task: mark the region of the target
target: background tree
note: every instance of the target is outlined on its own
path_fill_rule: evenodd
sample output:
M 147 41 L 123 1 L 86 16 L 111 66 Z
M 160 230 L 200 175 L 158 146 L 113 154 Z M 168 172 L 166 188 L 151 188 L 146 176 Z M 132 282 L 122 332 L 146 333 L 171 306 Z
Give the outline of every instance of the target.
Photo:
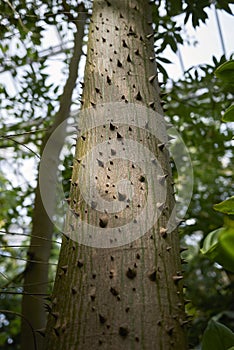
M 49 268 L 48 263 L 51 253 L 53 230 L 53 224 L 48 216 L 46 212 L 41 198 L 39 180 L 37 180 L 37 184 L 32 224 L 32 232 L 30 246 L 28 253 L 29 259 L 24 274 L 24 292 L 22 300 L 22 314 L 27 322 L 22 321 L 21 334 L 21 348 L 22 350 L 34 347 L 34 342 L 33 335 L 29 328 L 28 321 L 35 331 L 46 327 L 46 313 L 45 300 L 42 298 L 35 298 L 35 295 L 42 296 L 47 295 L 48 289 L 48 278 Z M 41 151 L 42 155 L 44 146 L 55 129 L 68 118 L 70 111 L 70 107 L 72 103 L 72 94 L 76 84 L 79 64 L 82 53 L 85 19 L 85 9 L 82 3 L 76 10 L 81 13 L 78 18 L 80 22 L 76 22 L 70 14 L 76 26 L 76 31 L 74 35 L 74 44 L 73 55 L 70 61 L 69 68 L 68 78 L 64 88 L 63 93 L 60 98 L 60 108 L 56 115 L 53 123 L 46 133 L 42 140 Z M 66 139 L 61 138 L 59 139 L 60 144 L 57 149 L 58 153 L 53 155 L 53 159 L 50 163 L 50 171 L 55 180 L 56 179 L 58 163 L 59 163 L 59 155 Z M 53 209 L 55 202 L 56 181 L 52 181 L 47 187 L 51 202 L 50 212 L 53 213 Z M 38 350 L 42 348 L 42 337 L 38 333 L 36 339 Z M 68 18 L 70 8 L 66 7 Z
M 42 203 L 38 183 L 35 199 L 30 246 L 27 255 L 27 266 L 12 278 L 8 278 L 5 287 L 11 288 L 15 284 L 24 281 L 23 288 L 22 308 L 21 313 L 14 306 L 13 311 L 18 311 L 17 317 L 21 317 L 22 324 L 21 331 L 21 349 L 34 348 L 36 340 L 37 350 L 42 347 L 42 337 L 37 333 L 33 334 L 32 331 L 45 327 L 46 317 L 46 307 L 45 298 L 49 291 L 48 287 L 49 259 L 53 242 L 52 235 L 54 230 L 53 225 L 45 211 Z M 4 87 L 1 93 L 6 95 L 9 105 L 4 109 L 17 113 L 13 108 L 18 98 L 21 102 L 24 98 L 29 105 L 31 89 L 34 89 L 34 96 L 40 96 L 39 101 L 43 102 L 44 83 L 37 79 L 42 76 L 45 82 L 47 75 L 41 72 L 46 68 L 45 59 L 41 59 L 40 41 L 45 24 L 40 22 L 40 17 L 38 9 L 42 4 L 38 2 L 31 9 L 31 14 L 24 15 L 26 10 L 20 2 L 13 5 L 9 3 L 3 4 L 2 15 L 9 13 L 7 30 L 4 30 L 2 44 L 8 48 L 9 31 L 14 30 L 14 25 L 19 24 L 19 37 L 13 39 L 20 49 L 24 45 L 25 59 L 17 51 L 15 58 L 10 51 L 11 59 L 3 61 L 5 70 L 10 69 L 13 61 L 17 62 L 18 66 L 26 66 L 26 58 L 31 61 L 32 81 L 26 73 L 25 87 L 20 85 L 20 93 L 9 100 L 9 93 Z M 60 106 L 56 115 L 52 117 L 51 99 L 53 94 L 46 98 L 48 107 L 45 124 L 48 128 L 36 130 L 39 152 L 41 154 L 49 136 L 58 125 L 68 118 L 74 90 L 76 85 L 79 63 L 82 53 L 84 30 L 87 13 L 83 4 L 70 8 L 69 3 L 61 2 L 61 5 L 44 3 L 43 12 L 49 11 L 45 21 L 53 25 L 57 22 L 56 16 L 64 17 L 76 30 L 74 37 L 74 46 L 70 60 L 66 58 L 69 65 L 68 79 L 64 87 L 64 91 L 59 99 Z M 11 128 L 6 124 L 9 133 L 5 133 L 5 148 L 12 140 L 17 145 L 23 147 L 35 156 L 36 152 L 25 144 L 31 141 L 30 137 L 33 127 L 38 125 L 37 117 L 35 123 L 31 125 L 19 123 Z M 56 184 L 51 184 L 49 188 L 52 208 Z M 54 163 L 51 170 L 56 177 L 59 152 L 56 159 L 53 157 Z M 15 221 L 22 210 L 19 204 L 25 201 L 24 195 L 18 203 L 19 213 L 13 216 Z M 9 245 L 5 242 L 4 246 L 13 253 L 17 245 Z M 32 43 L 39 46 L 31 48 L 31 42 L 24 38 L 26 34 L 32 37 Z M 23 141 L 16 141 L 14 137 L 26 135 Z M 22 133 L 15 135 L 14 129 L 21 128 Z M 37 112 L 34 107 L 31 117 L 35 119 Z M 27 245 L 18 245 L 26 251 Z M 38 109 L 41 108 L 45 114 L 44 106 L 39 105 Z M 12 14 L 18 18 L 18 22 L 12 18 Z M 56 85 L 55 94 L 61 88 Z M 10 224 L 10 220 L 6 222 L 5 229 Z M 13 139 L 10 136 L 9 128 L 13 133 Z M 24 127 L 32 130 L 23 132 Z M 10 318 L 15 313 L 9 311 Z M 33 79 L 33 86 L 29 88 L 27 84 L 31 85 Z M 15 77 L 18 72 L 15 66 Z M 61 149 L 64 142 L 61 138 Z M 13 204 L 8 211 L 14 209 Z M 25 108 L 21 104 L 23 113 Z M 39 123 L 44 121 L 41 117 Z M 27 21 L 30 16 L 32 21 Z M 3 124 L 3 132 L 6 125 Z M 17 292 L 21 295 L 21 289 Z M 37 104 L 34 100 L 32 104 Z M 49 90 L 51 93 L 51 84 Z

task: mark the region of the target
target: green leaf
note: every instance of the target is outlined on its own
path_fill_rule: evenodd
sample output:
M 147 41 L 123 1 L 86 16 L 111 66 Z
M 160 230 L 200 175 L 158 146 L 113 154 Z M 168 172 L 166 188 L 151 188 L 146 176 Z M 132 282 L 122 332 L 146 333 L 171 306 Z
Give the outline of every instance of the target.
M 167 41 L 172 50 L 172 51 L 176 53 L 177 51 L 177 43 L 173 36 L 169 35 L 168 34 L 168 39 Z
M 166 0 L 166 8 L 168 12 L 171 15 L 169 16 L 174 16 L 179 14 L 183 12 L 182 7 L 183 3 L 182 5 L 182 0 Z
M 212 260 L 214 260 L 216 258 L 216 254 L 215 250 L 218 243 L 218 238 L 224 228 L 222 227 L 211 232 L 207 235 L 203 243 L 203 246 L 201 250 L 201 253 L 205 255 L 211 259 Z
M 234 244 L 234 220 L 228 220 L 229 226 L 222 227 L 209 233 L 205 239 L 201 251 L 202 255 L 203 254 L 212 261 L 217 262 L 224 267 L 228 271 L 234 272 L 234 248 L 233 250 Z
M 157 56 L 157 60 L 159 60 L 165 63 L 169 64 L 173 63 L 171 61 L 166 58 Z
M 232 220 L 228 220 L 230 226 L 227 227 L 225 231 L 223 231 L 219 237 L 219 242 L 221 254 L 223 254 L 223 255 L 220 259 L 220 261 L 223 261 L 223 266 L 228 270 L 234 272 L 234 221 Z
M 222 121 L 227 122 L 234 122 L 234 104 L 232 104 L 225 112 L 223 116 L 222 117 Z
M 231 2 L 228 0 L 217 0 L 217 5 L 216 3 L 217 8 L 225 10 L 227 12 L 232 15 L 232 11 L 229 5 Z
M 222 324 L 211 319 L 208 324 L 207 328 L 205 330 L 202 341 L 202 350 L 228 350 L 230 346 L 231 347 L 233 348 L 234 340 L 234 333 L 228 328 Z
M 207 7 L 211 6 L 210 5 L 209 1 L 205 0 L 201 1 L 195 1 L 185 0 L 185 2 L 187 5 L 187 6 L 184 11 L 185 11 L 186 15 L 184 21 L 186 24 L 190 16 L 192 16 L 192 24 L 195 29 L 199 24 L 200 21 L 205 23 L 205 22 L 208 17 L 208 16 L 204 9 Z
M 234 60 L 230 60 L 220 65 L 215 71 L 215 75 L 220 79 L 223 81 L 225 90 L 229 91 L 233 93 L 234 91 Z
M 213 208 L 217 211 L 230 215 L 234 215 L 234 195 L 226 200 L 214 205 Z
M 168 79 L 168 75 L 166 71 L 162 65 L 158 62 L 157 61 L 157 65 L 159 72 L 160 70 L 160 74 L 161 72 L 165 81 Z

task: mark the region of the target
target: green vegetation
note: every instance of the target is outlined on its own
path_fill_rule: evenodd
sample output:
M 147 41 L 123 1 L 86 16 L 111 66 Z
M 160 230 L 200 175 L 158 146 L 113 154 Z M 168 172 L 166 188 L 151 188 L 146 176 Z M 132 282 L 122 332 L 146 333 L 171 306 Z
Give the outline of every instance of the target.
M 213 56 L 213 63 L 190 68 L 179 81 L 171 81 L 167 74 L 167 64 L 171 63 L 163 55 L 164 49 L 170 47 L 174 53 L 184 43 L 183 28 L 177 25 L 177 17 L 185 12 L 185 23 L 191 17 L 194 28 L 207 19 L 206 9 L 210 6 L 210 1 L 198 1 L 166 0 L 161 5 L 160 11 L 157 6 L 160 1 L 154 1 L 154 11 L 156 55 L 159 61 L 158 67 L 163 77 L 162 93 L 167 121 L 173 124 L 181 134 L 191 156 L 194 173 L 194 186 L 193 197 L 184 221 L 180 226 L 181 245 L 187 249 L 180 255 L 188 262 L 184 267 L 186 310 L 191 319 L 188 328 L 190 349 L 215 350 L 233 350 L 234 338 L 232 331 L 234 327 L 234 199 L 232 190 L 233 182 L 233 147 L 232 143 L 234 114 L 233 96 L 234 92 L 234 62 L 232 58 Z M 1 106 L 0 123 L 0 186 L 1 190 L 0 199 L 1 210 L 0 217 L 0 291 L 1 309 L 10 311 L 13 313 L 0 313 L 0 347 L 5 350 L 19 349 L 20 337 L 20 320 L 21 301 L 25 262 L 29 258 L 27 251 L 30 240 L 35 192 L 35 183 L 43 136 L 52 124 L 59 106 L 62 89 L 68 73 L 68 66 L 72 53 L 71 47 L 66 47 L 62 59 L 62 70 L 61 81 L 51 83 L 48 68 L 51 56 L 40 56 L 43 35 L 47 26 L 51 28 L 56 25 L 62 39 L 72 36 L 75 27 L 73 21 L 77 19 L 76 8 L 72 1 L 66 0 L 69 11 L 63 9 L 64 1 L 56 0 L 18 1 L 11 2 L 5 1 L 0 3 L 0 49 L 2 53 L 0 59 L 1 67 L 0 102 Z M 60 242 L 60 234 L 55 229 L 52 246 L 49 277 L 48 296 L 42 296 L 46 306 L 54 277 Z M 68 192 L 72 159 L 65 157 L 62 175 L 66 193 Z M 82 91 L 79 78 L 73 96 L 73 110 L 80 106 L 79 98 Z M 229 4 L 234 1 L 216 1 L 216 7 L 231 13 Z M 176 188 L 181 183 L 172 162 Z M 6 74 L 14 87 L 6 86 L 3 79 Z M 91 7 L 90 3 L 85 2 L 86 7 Z

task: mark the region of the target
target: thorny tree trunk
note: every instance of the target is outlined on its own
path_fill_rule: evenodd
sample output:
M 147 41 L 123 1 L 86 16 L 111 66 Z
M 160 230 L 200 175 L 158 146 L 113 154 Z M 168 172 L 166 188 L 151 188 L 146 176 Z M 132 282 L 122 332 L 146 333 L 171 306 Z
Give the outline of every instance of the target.
M 51 252 L 51 243 L 53 231 L 53 223 L 51 222 L 43 205 L 40 193 L 39 180 L 38 181 L 36 192 L 30 247 L 28 253 L 28 260 L 24 275 L 24 292 L 22 300 L 22 314 L 23 316 L 21 326 L 21 350 L 35 349 L 33 335 L 28 323 L 36 330 L 45 328 L 47 313 L 46 315 L 45 297 L 48 292 L 48 263 Z M 81 12 L 79 26 L 77 23 L 77 31 L 74 36 L 74 51 L 70 62 L 69 71 L 69 75 L 62 95 L 60 99 L 60 108 L 56 116 L 53 124 L 45 136 L 42 144 L 41 155 L 48 139 L 55 129 L 68 117 L 72 100 L 72 93 L 75 87 L 78 74 L 78 67 L 82 51 L 85 21 L 84 6 L 80 4 L 79 9 Z M 56 177 L 59 155 L 65 139 L 59 139 L 58 154 L 54 154 L 51 163 L 50 174 Z M 53 211 L 54 200 L 55 196 L 55 180 L 52 184 L 47 184 L 50 195 L 51 211 Z M 42 349 L 43 343 L 43 337 L 37 332 L 35 332 L 37 350 Z M 25 323 L 24 319 L 28 320 Z
M 108 201 L 123 201 L 126 205 L 125 209 L 115 214 L 104 213 L 87 204 L 79 191 L 79 183 L 77 179 L 79 169 L 85 168 L 82 158 L 87 152 L 106 140 L 115 140 L 116 144 L 127 139 L 134 140 L 151 150 L 160 163 L 165 175 L 160 185 L 155 180 L 155 186 L 166 186 L 167 190 L 167 197 L 162 215 L 152 228 L 140 238 L 129 244 L 114 248 L 94 248 L 76 243 L 70 238 L 64 238 L 61 250 L 57 274 L 52 299 L 52 311 L 49 317 L 46 333 L 46 350 L 88 350 L 103 349 L 107 350 L 138 349 L 154 350 L 187 349 L 184 331 L 185 319 L 182 289 L 178 234 L 176 230 L 167 235 L 165 228 L 174 204 L 172 183 L 168 153 L 155 137 L 145 129 L 140 129 L 135 126 L 121 125 L 117 122 L 118 115 L 112 112 L 113 122 L 93 129 L 78 139 L 71 184 L 70 209 L 67 219 L 67 231 L 75 231 L 74 214 L 90 224 L 102 227 L 107 232 L 110 227 L 122 227 L 138 215 L 144 206 L 147 193 L 147 182 L 138 165 L 124 159 L 116 159 L 103 162 L 101 152 L 98 160 L 94 158 L 93 163 L 97 161 L 100 170 L 95 179 L 100 195 Z M 83 99 L 83 108 L 90 108 L 90 115 L 104 103 L 116 104 L 121 102 L 127 106 L 132 103 L 149 108 L 162 114 L 160 103 L 154 54 L 151 20 L 151 6 L 148 0 L 137 1 L 133 0 L 118 1 L 93 0 L 93 13 L 90 27 L 87 62 L 86 66 Z M 121 178 L 130 180 L 134 187 L 134 195 L 131 204 L 121 192 L 116 191 L 117 183 Z M 89 166 L 85 175 L 89 177 Z M 145 218 L 150 217 L 150 209 Z

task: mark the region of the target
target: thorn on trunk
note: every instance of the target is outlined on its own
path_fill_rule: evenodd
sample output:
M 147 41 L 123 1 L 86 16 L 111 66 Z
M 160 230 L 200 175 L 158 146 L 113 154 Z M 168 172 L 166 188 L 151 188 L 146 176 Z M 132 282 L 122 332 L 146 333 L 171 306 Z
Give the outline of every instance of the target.
M 150 83 L 153 83 L 154 79 L 158 76 L 157 75 L 153 75 L 148 78 L 150 79 L 148 79 Z
M 183 276 L 179 275 L 181 276 L 175 275 L 177 276 L 172 276 L 172 278 L 175 284 L 178 284 L 179 281 L 183 279 Z
M 152 38 L 154 35 L 154 33 L 149 33 L 151 34 L 147 34 L 146 37 L 148 39 Z
M 128 333 L 129 335 L 129 330 L 127 326 L 122 326 L 120 327 L 119 328 L 119 335 L 124 338 L 127 337 Z

